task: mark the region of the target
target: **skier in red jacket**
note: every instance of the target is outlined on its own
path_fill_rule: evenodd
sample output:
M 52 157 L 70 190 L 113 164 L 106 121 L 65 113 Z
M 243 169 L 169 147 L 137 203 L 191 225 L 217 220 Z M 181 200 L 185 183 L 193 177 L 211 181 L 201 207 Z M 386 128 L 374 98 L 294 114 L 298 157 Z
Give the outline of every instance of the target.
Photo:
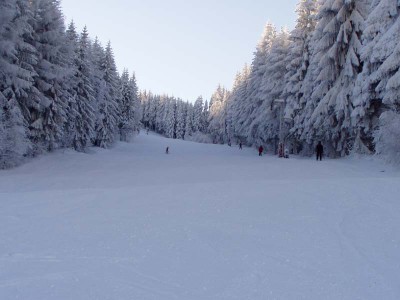
M 264 149 L 261 145 L 258 149 L 259 152 L 259 156 L 262 156 L 262 154 L 264 150 Z

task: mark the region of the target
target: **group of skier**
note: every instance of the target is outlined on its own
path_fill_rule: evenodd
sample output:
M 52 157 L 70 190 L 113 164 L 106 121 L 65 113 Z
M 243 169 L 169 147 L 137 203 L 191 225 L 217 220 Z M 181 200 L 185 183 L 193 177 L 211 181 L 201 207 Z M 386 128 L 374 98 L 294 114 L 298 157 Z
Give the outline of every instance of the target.
M 324 149 L 321 141 L 319 141 L 315 149 L 316 157 L 317 161 L 322 161 L 323 153 L 324 153 Z M 280 157 L 289 158 L 289 150 L 286 148 L 285 148 L 280 155 Z M 259 157 L 260 156 L 262 156 L 264 149 L 262 145 L 261 144 L 258 148 Z M 240 141 L 239 145 L 239 149 L 242 149 L 242 144 Z
M 315 149 L 316 155 L 316 159 L 322 161 L 322 158 L 324 150 L 321 141 L 319 141 Z M 264 149 L 262 145 L 261 144 L 258 148 L 259 157 L 260 156 L 262 156 L 264 152 Z M 289 150 L 286 148 L 282 154 L 282 157 L 289 158 Z M 239 149 L 241 150 L 243 149 L 243 145 L 241 141 L 237 144 L 239 145 Z M 165 152 L 167 154 L 169 154 L 169 146 L 167 146 Z M 231 146 L 230 144 L 229 146 Z

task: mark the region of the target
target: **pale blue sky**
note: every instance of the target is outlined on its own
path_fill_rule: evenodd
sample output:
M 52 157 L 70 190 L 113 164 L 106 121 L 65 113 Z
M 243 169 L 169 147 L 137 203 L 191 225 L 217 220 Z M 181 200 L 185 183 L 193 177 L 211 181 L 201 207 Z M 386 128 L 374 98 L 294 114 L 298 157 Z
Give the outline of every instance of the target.
M 98 36 L 104 45 L 111 40 L 119 70 L 125 67 L 136 73 L 139 89 L 147 89 L 159 94 L 166 93 L 192 102 L 200 95 L 208 99 L 219 83 L 231 89 L 234 76 L 246 62 L 251 63 L 254 51 L 266 22 L 270 21 L 278 28 L 285 26 L 292 30 L 296 17 L 295 10 L 298 0 L 202 0 L 196 1 L 186 0 L 115 0 L 111 1 L 91 0 L 63 0 L 62 4 L 67 23 L 73 18 L 79 30 L 86 24 L 92 37 Z

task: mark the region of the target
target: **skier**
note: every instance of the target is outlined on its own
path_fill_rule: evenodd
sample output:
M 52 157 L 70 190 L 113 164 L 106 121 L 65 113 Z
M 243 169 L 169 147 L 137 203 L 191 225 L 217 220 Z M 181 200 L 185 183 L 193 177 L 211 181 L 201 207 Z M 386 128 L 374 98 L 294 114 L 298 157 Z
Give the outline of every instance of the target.
M 239 149 L 242 150 L 242 142 L 239 142 Z
M 280 158 L 284 157 L 284 147 L 283 143 L 279 143 L 278 150 L 278 155 Z
M 262 156 L 262 154 L 264 150 L 264 148 L 260 145 L 259 149 L 258 147 L 259 155 L 260 156 Z
M 168 154 L 169 154 L 169 147 L 167 145 L 165 153 Z
M 316 147 L 316 158 L 318 162 L 318 158 L 321 162 L 322 161 L 323 151 L 323 146 L 321 142 L 322 141 L 319 141 L 317 146 Z

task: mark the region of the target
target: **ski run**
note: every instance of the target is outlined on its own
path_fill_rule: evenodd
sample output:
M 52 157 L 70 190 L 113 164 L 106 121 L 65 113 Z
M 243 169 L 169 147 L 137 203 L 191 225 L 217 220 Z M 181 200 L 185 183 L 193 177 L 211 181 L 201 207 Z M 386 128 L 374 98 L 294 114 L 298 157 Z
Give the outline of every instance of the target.
M 313 158 L 292 157 L 283 160 L 269 153 L 260 157 L 255 148 L 194 143 L 170 139 L 142 132 L 133 143 L 119 143 L 111 149 L 91 148 L 90 154 L 61 150 L 43 156 L 15 169 L 0 172 L 0 299 L 54 299 L 61 300 L 122 299 L 160 300 L 329 299 L 400 299 L 400 171 L 369 157 L 317 161 Z M 169 154 L 164 153 L 169 146 Z

